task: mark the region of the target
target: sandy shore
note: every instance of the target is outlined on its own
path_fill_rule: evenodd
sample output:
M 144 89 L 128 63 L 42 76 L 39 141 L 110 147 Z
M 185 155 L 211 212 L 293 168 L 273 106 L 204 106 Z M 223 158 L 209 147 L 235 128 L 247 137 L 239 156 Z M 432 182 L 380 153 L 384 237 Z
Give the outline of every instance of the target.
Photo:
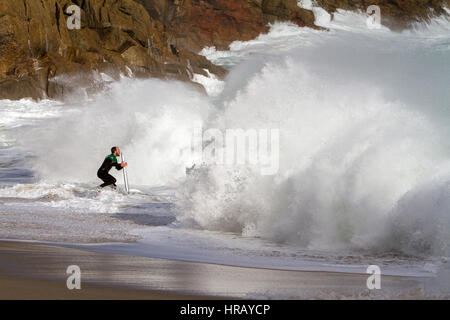
M 137 290 L 114 287 L 108 287 L 96 285 L 83 285 L 82 290 L 68 290 L 61 281 L 41 280 L 26 278 L 22 278 L 10 276 L 0 276 L 0 300 L 19 300 L 23 299 L 30 300 L 76 300 L 80 299 L 85 300 L 161 300 L 193 300 L 200 299 L 200 297 L 172 293 L 147 290 Z
M 382 290 L 367 290 L 366 283 L 368 275 L 322 272 L 285 271 L 281 270 L 236 267 L 201 263 L 196 263 L 113 254 L 102 254 L 81 250 L 57 246 L 34 243 L 0 241 L 0 299 L 185 299 L 229 298 L 262 299 L 287 299 L 406 298 L 421 298 L 420 287 L 420 278 L 413 278 L 382 276 Z M 68 290 L 66 286 L 67 275 L 66 270 L 69 265 L 78 265 L 81 270 L 81 290 Z

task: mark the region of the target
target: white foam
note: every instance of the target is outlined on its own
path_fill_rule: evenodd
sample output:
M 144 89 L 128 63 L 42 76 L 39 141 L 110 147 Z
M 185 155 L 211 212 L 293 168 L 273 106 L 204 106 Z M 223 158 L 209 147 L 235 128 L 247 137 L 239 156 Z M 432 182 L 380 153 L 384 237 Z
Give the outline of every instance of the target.
M 214 97 L 218 96 L 223 90 L 224 86 L 224 81 L 218 79 L 216 75 L 210 73 L 208 69 L 204 69 L 204 70 L 207 74 L 207 76 L 206 76 L 199 74 L 194 74 L 192 81 L 196 82 L 204 86 L 209 96 Z
M 28 99 L 23 99 L 18 101 L 6 100 L 0 100 L 0 128 L 7 129 L 15 128 L 35 122 L 33 121 L 58 117 L 62 113 L 61 103 L 49 100 L 43 100 L 38 102 Z
M 299 0 L 298 3 L 298 5 L 299 7 L 304 9 L 311 10 L 313 9 L 313 5 L 312 0 Z
M 164 189 L 136 189 L 128 195 L 124 192 L 105 189 L 99 194 L 95 186 L 72 184 L 60 184 L 38 183 L 36 184 L 20 184 L 0 187 L 0 226 L 0 237 L 5 238 L 48 241 L 56 242 L 89 243 L 116 241 L 124 242 L 139 239 L 137 235 L 133 234 L 132 230 L 137 228 L 141 222 L 149 221 L 153 223 L 167 223 L 171 220 L 173 215 L 169 210 L 171 206 L 165 206 L 162 201 L 170 195 L 170 190 Z

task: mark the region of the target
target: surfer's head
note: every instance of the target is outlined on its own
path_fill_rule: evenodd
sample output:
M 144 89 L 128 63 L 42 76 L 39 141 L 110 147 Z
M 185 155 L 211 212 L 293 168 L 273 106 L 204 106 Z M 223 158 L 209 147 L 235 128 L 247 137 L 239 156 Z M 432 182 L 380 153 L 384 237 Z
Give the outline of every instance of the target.
M 111 148 L 111 153 L 116 156 L 120 156 L 120 151 L 119 147 L 116 146 Z

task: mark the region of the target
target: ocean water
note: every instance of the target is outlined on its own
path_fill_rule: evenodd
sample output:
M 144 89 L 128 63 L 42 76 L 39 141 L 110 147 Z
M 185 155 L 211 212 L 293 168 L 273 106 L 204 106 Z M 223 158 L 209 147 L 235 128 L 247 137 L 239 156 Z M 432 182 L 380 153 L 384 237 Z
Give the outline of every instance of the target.
M 121 81 L 108 83 L 104 91 L 94 96 L 75 95 L 64 101 L 0 101 L 0 238 L 40 241 L 80 246 L 93 250 L 193 261 L 295 270 L 324 270 L 365 273 L 368 264 L 378 264 L 383 273 L 438 278 L 440 293 L 447 294 L 450 289 L 447 276 L 450 245 L 450 22 L 440 17 L 427 24 L 419 24 L 412 30 L 395 33 L 386 28 L 368 29 L 364 15 L 341 11 L 332 19 L 321 8 L 314 8 L 317 23 L 328 29 L 320 31 L 279 23 L 272 26 L 270 33 L 248 42 L 234 42 L 226 52 L 206 47 L 202 52 L 209 60 L 230 70 L 225 81 L 198 75 L 193 79 L 207 87 L 208 97 L 182 83 L 155 79 L 139 80 L 124 75 Z M 186 168 L 193 165 L 191 149 L 192 133 L 198 127 L 205 129 L 279 129 L 279 168 L 275 175 L 265 176 L 253 167 L 208 165 L 186 176 Z M 106 191 L 99 195 L 95 189 L 100 182 L 96 177 L 96 171 L 112 145 L 120 145 L 129 163 L 128 174 L 132 190 L 129 195 L 123 193 L 122 174 L 112 171 L 119 181 L 119 192 Z

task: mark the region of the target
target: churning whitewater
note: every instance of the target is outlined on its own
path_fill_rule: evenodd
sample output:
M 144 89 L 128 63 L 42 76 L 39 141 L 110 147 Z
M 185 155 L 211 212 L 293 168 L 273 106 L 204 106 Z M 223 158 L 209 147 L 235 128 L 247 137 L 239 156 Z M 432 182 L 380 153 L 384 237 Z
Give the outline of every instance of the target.
M 82 92 L 63 102 L 0 101 L 0 178 L 0 237 L 70 243 L 138 242 L 133 246 L 114 244 L 96 246 L 105 250 L 132 251 L 144 255 L 231 264 L 319 270 L 346 263 L 346 270 L 361 271 L 360 266 L 369 261 L 388 259 L 393 272 L 407 274 L 410 267 L 416 272 L 434 272 L 450 254 L 450 44 L 450 22 L 441 18 L 401 34 L 385 29 L 367 30 L 364 16 L 341 11 L 332 22 L 323 10 L 315 8 L 317 22 L 330 30 L 318 31 L 287 24 L 274 24 L 270 33 L 248 42 L 234 42 L 228 52 L 206 47 L 201 53 L 213 62 L 231 70 L 225 81 L 196 75 L 196 79 L 207 87 L 208 97 L 183 83 L 152 79 L 140 80 L 124 76 L 120 82 L 109 82 L 103 93 L 88 97 Z M 203 165 L 192 161 L 192 132 L 197 128 L 208 129 L 279 130 L 279 165 L 275 175 L 261 175 L 259 169 L 249 166 Z M 100 183 L 94 173 L 112 145 L 119 145 L 127 157 L 131 194 L 108 192 L 98 196 L 94 188 Z M 186 176 L 186 169 L 195 165 L 193 172 Z

